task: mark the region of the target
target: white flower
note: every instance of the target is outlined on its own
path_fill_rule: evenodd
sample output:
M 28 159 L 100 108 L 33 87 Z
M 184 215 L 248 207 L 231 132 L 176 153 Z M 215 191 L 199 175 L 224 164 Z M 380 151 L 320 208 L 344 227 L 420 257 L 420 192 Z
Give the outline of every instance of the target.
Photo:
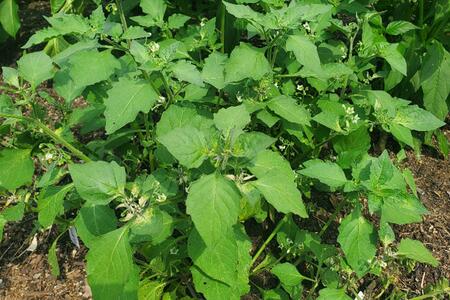
M 297 85 L 296 89 L 299 91 L 303 91 L 304 90 L 304 86 L 302 85 Z
M 306 22 L 303 24 L 303 28 L 304 27 L 306 31 L 310 32 L 311 30 L 310 26 L 308 22 Z
M 179 250 L 178 248 L 174 247 L 172 248 L 171 248 L 169 252 L 170 252 L 170 254 L 174 255 L 178 254 Z
M 364 298 L 364 293 L 361 291 L 359 291 L 357 295 L 359 296 L 354 299 L 356 300 L 363 300 Z
M 289 238 L 287 238 L 286 241 L 288 245 L 292 245 L 294 242 Z
M 347 107 L 346 110 L 346 114 L 349 115 L 353 115 L 354 113 L 355 112 L 353 107 Z
M 158 194 L 156 200 L 158 202 L 165 202 L 167 200 L 167 196 L 165 194 L 161 193 L 162 194 Z
M 53 154 L 51 153 L 46 153 L 45 156 L 45 160 L 48 161 L 52 160 L 53 158 Z
M 286 146 L 285 145 L 281 145 L 277 147 L 282 151 L 285 150 Z
M 360 119 L 358 115 L 354 115 L 352 118 L 352 123 L 356 124 Z
M 243 101 L 243 97 L 239 94 L 237 94 L 236 98 L 238 102 L 242 102 Z
M 160 49 L 160 45 L 158 43 L 154 42 L 153 41 L 150 45 L 150 48 L 151 52 L 156 52 Z
M 162 104 L 166 102 L 166 98 L 163 96 L 159 96 L 158 102 Z

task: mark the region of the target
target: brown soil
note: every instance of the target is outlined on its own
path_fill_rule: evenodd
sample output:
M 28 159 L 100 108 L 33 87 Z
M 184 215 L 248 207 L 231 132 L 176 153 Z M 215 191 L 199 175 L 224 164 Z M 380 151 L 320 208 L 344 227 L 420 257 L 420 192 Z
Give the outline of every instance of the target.
M 423 264 L 418 264 L 414 271 L 409 274 L 403 274 L 399 279 L 399 284 L 404 290 L 413 292 L 415 294 L 420 294 L 427 285 L 436 284 L 439 279 L 445 278 L 450 279 L 450 161 L 438 159 L 428 155 L 423 155 L 418 160 L 413 153 L 409 152 L 407 161 L 403 165 L 410 168 L 414 175 L 417 187 L 418 195 L 429 211 L 429 214 L 425 216 L 423 223 L 412 224 L 400 226 L 396 226 L 395 230 L 398 238 L 410 238 L 422 241 L 427 248 L 432 251 L 433 255 L 439 260 L 440 265 L 436 268 Z
M 32 252 L 26 250 L 30 244 L 33 238 L 33 219 L 28 218 L 19 223 L 14 223 L 9 225 L 5 228 L 4 239 L 0 245 L 0 299 L 11 300 L 29 300 L 90 299 L 90 291 L 86 282 L 85 265 L 83 259 L 85 253 L 85 249 L 76 249 L 69 239 L 63 236 L 58 244 L 57 252 L 61 275 L 57 278 L 52 275 L 50 267 L 47 260 L 48 249 L 56 236 L 56 231 L 48 231 L 37 235 L 37 248 Z

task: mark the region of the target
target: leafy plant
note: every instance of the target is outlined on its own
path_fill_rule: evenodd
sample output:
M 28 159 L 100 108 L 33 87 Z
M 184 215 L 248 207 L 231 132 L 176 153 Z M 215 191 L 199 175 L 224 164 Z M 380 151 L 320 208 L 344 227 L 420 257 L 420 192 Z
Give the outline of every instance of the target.
M 89 250 L 86 258 L 88 281 L 95 299 L 188 299 L 203 296 L 208 299 L 237 299 L 251 291 L 249 278 L 267 270 L 279 279 L 279 285 L 270 291 L 254 285 L 265 299 L 307 298 L 330 299 L 353 299 L 347 294 L 358 294 L 360 279 L 373 274 L 386 282 L 380 296 L 395 282 L 390 278 L 392 263 L 413 260 L 437 266 L 438 262 L 421 242 L 407 239 L 397 241 L 391 225 L 419 222 L 427 211 L 417 196 L 411 172 L 402 172 L 386 151 L 376 158 L 372 150 L 372 136 L 392 134 L 401 147 L 418 147 L 421 132 L 432 132 L 445 124 L 434 113 L 384 90 L 379 81 L 408 75 L 409 69 L 401 44 L 386 37 L 417 29 L 412 23 L 390 23 L 385 30 L 381 16 L 368 1 L 254 1 L 219 2 L 145 0 L 135 3 L 118 1 L 95 9 L 88 18 L 73 14 L 58 14 L 47 18 L 50 26 L 34 34 L 24 46 L 25 50 L 53 39 L 64 39 L 63 49 L 49 55 L 42 51 L 27 53 L 17 62 L 17 69 L 4 67 L 0 112 L 4 149 L 0 151 L 0 180 L 5 208 L 0 215 L 0 225 L 20 220 L 24 213 L 38 213 L 36 225 L 44 231 L 55 224 L 61 234 L 75 231 Z M 298 225 L 322 208 L 312 191 L 337 194 L 339 201 L 328 203 L 329 217 L 320 229 L 308 231 Z M 261 222 L 270 230 L 260 232 L 266 239 L 253 245 L 247 230 Z M 47 122 L 43 101 L 60 115 L 56 122 Z M 55 241 L 48 254 L 55 274 L 59 274 Z M 337 243 L 327 242 L 326 233 L 338 221 Z M 50 95 L 38 87 L 49 80 L 59 97 Z M 449 91 L 441 91 L 444 100 Z

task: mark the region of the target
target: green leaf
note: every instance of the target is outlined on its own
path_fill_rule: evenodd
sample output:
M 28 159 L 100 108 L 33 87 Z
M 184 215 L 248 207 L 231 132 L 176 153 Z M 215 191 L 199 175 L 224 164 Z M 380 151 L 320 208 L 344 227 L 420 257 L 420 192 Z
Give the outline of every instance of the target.
M 407 64 L 405 59 L 401 53 L 398 49 L 398 44 L 388 44 L 384 46 L 386 47 L 382 47 L 379 54 L 382 57 L 388 62 L 391 67 L 391 68 L 396 70 L 405 76 L 407 75 Z
M 142 80 L 135 80 L 125 77 L 121 77 L 118 82 L 113 83 L 112 88 L 108 92 L 108 98 L 104 101 L 106 108 L 104 113 L 106 120 L 106 130 L 108 134 L 113 133 L 127 124 L 134 121 L 139 112 L 148 113 L 158 99 L 158 96 L 149 82 Z
M 18 62 L 17 61 L 19 75 L 31 84 L 32 88 L 35 88 L 44 81 L 54 77 L 52 59 L 48 55 L 43 52 L 33 52 L 35 53 L 26 54 L 20 58 Z
M 393 123 L 392 123 L 390 124 L 389 125 L 389 130 L 397 140 L 404 143 L 413 148 L 414 148 L 414 143 L 412 134 L 410 129 L 407 128 L 401 125 Z
M 8 190 L 13 190 L 22 186 L 28 184 L 32 182 L 32 177 L 34 173 L 34 165 L 33 161 L 30 156 L 31 150 L 29 149 L 5 149 L 0 152 L 0 186 Z
M 310 126 L 310 123 L 311 117 L 308 111 L 304 107 L 300 105 L 291 97 L 282 95 L 272 99 L 268 102 L 267 106 L 275 113 L 284 119 L 292 123 Z
M 224 88 L 226 84 L 225 81 L 225 74 L 224 72 L 227 59 L 226 55 L 219 52 L 213 52 L 205 59 L 205 63 L 202 72 L 202 77 L 205 82 L 210 84 L 219 90 Z
M 20 202 L 15 205 L 11 206 L 9 206 L 2 211 L 0 215 L 7 221 L 10 222 L 15 222 L 19 221 L 23 218 L 24 214 L 25 204 L 24 202 Z
M 310 121 L 311 117 L 310 114 L 306 108 L 296 103 L 296 100 L 288 96 L 282 95 L 272 99 L 268 103 L 268 107 L 274 112 L 286 120 L 292 123 L 310 126 Z
M 338 241 L 342 249 L 349 264 L 359 277 L 361 277 L 369 270 L 371 261 L 375 258 L 377 240 L 376 233 L 371 223 L 368 222 L 361 214 L 360 208 L 356 208 L 351 214 L 344 218 L 339 227 Z
M 126 181 L 125 169 L 114 162 L 109 163 L 102 161 L 96 161 L 83 164 L 73 164 L 69 165 L 69 171 L 78 193 L 86 202 L 86 206 L 99 205 L 104 205 L 123 194 Z
M 365 126 L 361 126 L 356 130 L 351 132 L 347 135 L 340 135 L 333 139 L 333 146 L 334 150 L 338 153 L 338 157 L 337 162 L 342 168 L 348 168 L 352 166 L 360 157 L 367 153 L 371 146 L 371 138 L 368 132 L 368 130 Z
M 337 300 L 349 300 L 353 299 L 346 295 L 346 293 L 344 289 L 324 288 L 319 291 L 319 297 L 316 299 L 319 300 L 332 300 L 330 299 Z
M 201 74 L 198 70 L 191 62 L 184 60 L 178 60 L 170 69 L 176 78 L 181 81 L 185 81 L 199 86 L 203 87 L 204 85 Z
M 173 130 L 177 128 L 189 127 L 193 127 L 201 131 L 206 135 L 209 133 L 214 126 L 213 120 L 207 117 L 204 112 L 193 108 L 188 107 L 184 107 L 176 105 L 170 105 L 168 109 L 162 114 L 161 119 L 158 123 L 156 127 L 157 138 L 164 136 Z
M 278 277 L 278 278 L 283 285 L 288 286 L 295 286 L 300 285 L 302 281 L 304 278 L 304 276 L 300 274 L 296 267 L 293 264 L 289 263 L 280 263 L 282 264 L 278 264 L 272 268 L 271 272 Z
M 83 86 L 78 86 L 75 82 L 70 76 L 69 72 L 69 68 L 64 68 L 57 71 L 54 77 L 53 84 L 54 89 L 60 96 L 64 98 L 66 103 L 70 103 L 77 97 L 81 95 L 85 87 Z
M 450 76 L 450 56 L 441 43 L 434 41 L 427 49 L 427 53 L 424 59 L 423 66 L 420 72 L 420 83 L 422 87 L 424 96 L 423 100 L 425 108 L 441 120 L 445 119 L 448 113 L 447 99 L 450 92 L 450 83 L 448 79 Z
M 429 112 L 420 108 L 416 105 L 408 105 L 410 106 L 403 107 L 398 110 L 393 122 L 404 126 L 412 130 L 421 131 L 431 131 L 445 125 L 445 123 L 441 121 Z
M 242 19 L 257 20 L 261 18 L 261 15 L 255 11 L 250 8 L 249 6 L 230 3 L 225 1 L 222 1 L 223 5 L 224 4 L 227 11 L 229 13 L 237 18 Z
M 227 83 L 236 82 L 249 78 L 256 80 L 262 79 L 264 75 L 271 73 L 271 67 L 268 61 L 264 55 L 263 49 L 256 48 L 246 43 L 242 43 L 233 49 L 229 59 L 225 64 L 225 80 Z
M 400 225 L 418 222 L 422 222 L 422 216 L 428 212 L 419 199 L 412 195 L 402 192 L 397 192 L 393 191 L 383 196 L 383 200 L 381 208 L 381 215 L 383 220 L 387 222 Z
M 246 105 L 240 104 L 242 105 L 225 108 L 221 108 L 218 112 L 214 114 L 214 122 L 216 127 L 220 130 L 226 134 L 228 134 L 233 130 L 240 132 L 251 120 L 250 115 L 245 106 Z
M 262 193 L 267 201 L 278 211 L 286 214 L 289 213 L 293 213 L 303 218 L 307 218 L 308 216 L 302 200 L 301 194 L 295 183 L 288 181 L 284 178 L 274 173 L 271 173 L 260 178 L 254 182 L 255 187 Z
M 171 29 L 178 29 L 184 26 L 184 25 L 190 18 L 189 16 L 181 14 L 174 14 L 168 17 L 168 27 Z
M 130 300 L 137 299 L 137 295 L 139 279 L 139 268 L 133 263 L 133 252 L 128 240 L 128 227 L 125 226 L 101 236 L 95 240 L 93 240 L 86 258 L 87 262 L 87 274 L 88 282 L 94 299 L 117 299 Z
M 20 28 L 19 7 L 15 0 L 4 0 L 0 2 L 0 22 L 3 28 L 10 36 L 15 37 L 17 32 Z
M 145 26 L 148 26 L 159 25 L 163 23 L 164 14 L 165 14 L 167 6 L 164 0 L 141 0 L 140 5 L 143 11 L 147 14 L 148 14 L 146 24 Z
M 51 245 L 51 246 L 48 251 L 48 257 L 47 255 L 48 262 L 51 268 L 51 273 L 54 277 L 58 277 L 60 274 L 60 269 L 57 256 L 56 248 L 59 237 L 55 239 Z
M 400 35 L 409 31 L 412 30 L 418 29 L 420 27 L 418 27 L 413 24 L 409 22 L 400 20 L 401 21 L 394 21 L 389 23 L 386 29 L 386 32 L 391 35 Z
M 146 32 L 144 28 L 139 26 L 131 26 L 127 28 L 127 29 L 123 34 L 121 37 L 123 39 L 128 39 L 132 40 L 144 38 L 147 38 L 152 35 L 150 34 L 152 33 Z
M 259 178 L 261 178 L 267 175 L 275 174 L 283 178 L 287 181 L 293 182 L 295 179 L 295 175 L 288 161 L 283 157 L 279 154 L 275 152 L 267 150 L 268 151 L 262 151 L 252 160 L 251 164 L 248 168 L 253 174 Z
M 433 267 L 437 267 L 439 263 L 436 258 L 434 258 L 431 252 L 419 241 L 406 238 L 407 239 L 402 239 L 398 247 L 397 255 L 403 256 L 420 262 L 429 264 L 433 266 Z
M 75 82 L 75 86 L 80 87 L 88 86 L 108 79 L 114 73 L 116 69 L 120 69 L 120 62 L 112 55 L 110 51 L 96 52 L 98 51 L 89 50 L 91 51 L 81 51 L 76 53 L 70 57 L 69 62 L 70 67 L 69 72 L 71 79 Z
M 395 241 L 395 234 L 393 230 L 390 225 L 386 222 L 382 222 L 381 221 L 380 226 L 378 233 L 379 238 L 382 243 L 383 243 L 384 247 L 386 247 Z
M 348 182 L 348 181 L 341 167 L 335 163 L 327 161 L 325 162 L 317 159 L 315 160 L 311 160 L 305 163 L 306 168 L 299 171 L 299 173 L 308 177 L 314 178 L 327 185 L 333 188 L 338 188 L 342 186 Z
M 196 230 L 192 231 L 189 237 L 188 244 L 188 252 L 194 263 L 194 265 L 191 269 L 196 290 L 204 294 L 207 299 L 238 299 L 243 295 L 249 292 L 248 279 L 251 260 L 249 253 L 251 247 L 251 243 L 242 226 L 229 229 L 227 233 L 222 233 L 212 245 L 206 245 Z
M 73 188 L 72 184 L 60 187 L 58 186 L 50 186 L 42 190 L 38 198 L 38 218 L 39 222 L 43 228 L 46 228 L 53 224 L 56 217 L 64 213 L 64 200 L 67 193 Z
M 116 229 L 117 227 L 117 219 L 114 210 L 107 206 L 99 205 L 88 207 L 82 207 L 79 212 L 75 220 L 75 224 L 78 234 L 86 246 L 91 247 L 92 242 L 97 237 L 107 233 Z
M 19 75 L 17 70 L 13 68 L 7 67 L 2 67 L 2 74 L 4 82 L 5 82 L 10 85 L 12 85 L 16 87 L 19 87 L 19 79 L 18 77 Z
M 297 61 L 310 71 L 312 71 L 318 75 L 321 75 L 323 72 L 317 48 L 314 43 L 309 40 L 307 36 L 301 35 L 292 35 L 287 38 L 286 44 L 286 50 L 294 52 Z
M 208 156 L 207 153 L 208 146 L 204 134 L 196 128 L 189 126 L 185 127 L 177 128 L 158 138 L 159 142 L 164 145 L 173 156 L 184 166 L 188 168 L 198 168 Z
M 191 185 L 186 202 L 187 212 L 192 218 L 194 225 L 202 239 L 208 246 L 213 244 L 225 233 L 231 230 L 232 226 L 236 224 L 239 216 L 241 195 L 233 182 L 226 179 L 221 174 L 213 173 L 215 174 L 205 175 Z
M 131 223 L 130 239 L 133 243 L 137 243 L 146 241 L 150 242 L 154 245 L 161 243 L 171 235 L 173 230 L 173 218 L 166 212 L 156 207 L 157 208 L 148 208 L 141 214 L 134 219 L 132 225 Z

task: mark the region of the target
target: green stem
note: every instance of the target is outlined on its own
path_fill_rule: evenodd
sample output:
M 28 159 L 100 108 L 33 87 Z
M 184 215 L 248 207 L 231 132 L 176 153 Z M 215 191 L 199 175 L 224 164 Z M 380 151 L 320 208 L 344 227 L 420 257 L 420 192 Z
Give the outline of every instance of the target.
M 418 26 L 422 28 L 424 21 L 424 0 L 419 0 L 419 13 Z
M 271 241 L 279 231 L 287 220 L 290 215 L 291 214 L 286 214 L 278 223 L 274 230 L 272 232 L 259 249 L 253 258 L 251 264 L 249 265 L 254 265 L 254 264 L 265 249 Z
M 444 293 L 449 294 L 450 292 L 450 288 L 445 288 L 447 289 L 432 292 L 419 296 L 412 298 L 408 299 L 411 300 L 419 300 L 431 298 L 437 295 L 444 294 Z
M 173 102 L 174 98 L 173 92 L 172 91 L 166 79 L 166 75 L 162 72 L 161 73 L 160 72 L 161 76 L 163 82 L 164 88 L 166 91 L 166 92 L 168 99 L 168 104 Z
M 120 18 L 123 30 L 124 33 L 128 28 L 128 27 L 125 15 L 123 10 L 122 1 L 123 0 L 116 0 L 116 4 Z M 131 41 L 129 40 L 127 40 L 128 48 L 130 48 L 130 45 Z
M 222 49 L 221 50 L 223 54 L 225 51 L 225 20 L 226 12 L 224 4 L 220 1 L 220 37 L 222 45 Z
M 322 228 L 319 234 L 320 237 L 324 236 L 323 235 L 331 224 L 335 219 L 336 217 L 341 211 L 345 206 L 346 202 L 347 201 L 343 200 L 337 205 L 336 209 L 332 215 L 327 221 L 326 223 Z
M 359 31 L 360 27 L 359 22 L 358 23 L 355 34 L 350 38 L 349 49 L 348 53 L 347 64 L 352 60 L 353 56 L 354 43 Z M 344 80 L 344 83 L 341 91 L 340 98 L 342 99 L 345 93 L 348 83 L 349 76 L 346 76 Z
M 90 158 L 63 138 L 50 129 L 44 124 L 38 120 L 33 118 L 23 116 L 8 114 L 0 113 L 0 118 L 8 118 L 15 119 L 35 124 L 44 133 L 54 140 L 57 143 L 62 145 L 68 149 L 75 156 L 87 162 L 93 161 Z

